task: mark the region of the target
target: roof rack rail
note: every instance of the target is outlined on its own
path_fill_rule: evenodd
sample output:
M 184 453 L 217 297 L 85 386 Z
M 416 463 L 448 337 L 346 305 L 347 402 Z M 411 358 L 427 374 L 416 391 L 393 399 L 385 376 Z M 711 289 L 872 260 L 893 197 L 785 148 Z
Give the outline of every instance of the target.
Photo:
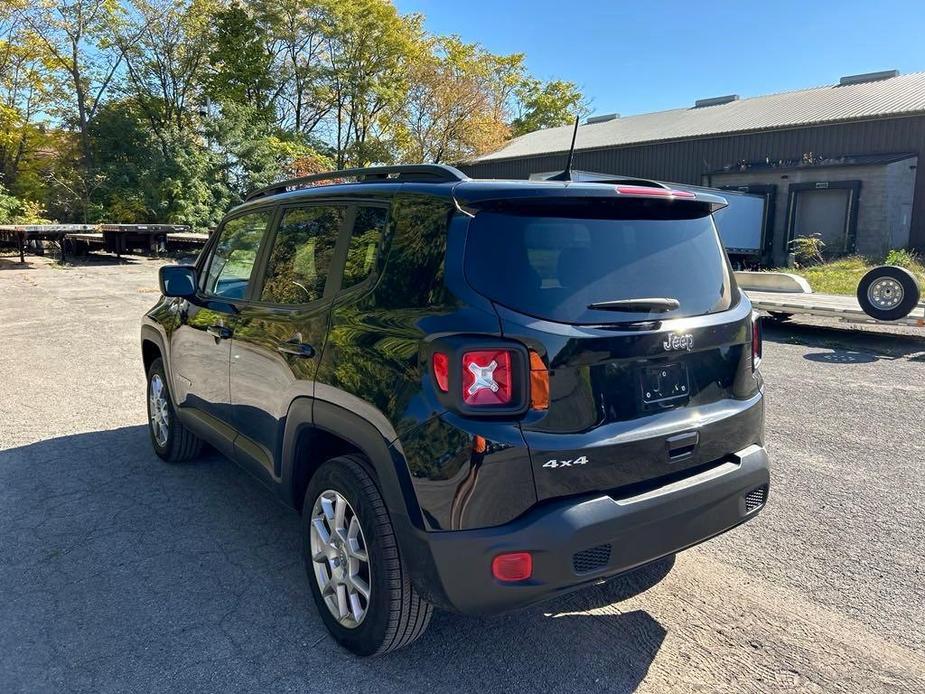
M 415 164 L 413 165 L 401 165 L 379 166 L 347 169 L 315 174 L 281 181 L 253 191 L 246 196 L 245 201 L 248 201 L 297 189 L 311 183 L 323 181 L 335 181 L 339 179 L 354 178 L 360 183 L 389 181 L 402 182 L 412 181 L 441 183 L 442 182 L 459 182 L 468 180 L 465 174 L 453 167 L 440 164 Z

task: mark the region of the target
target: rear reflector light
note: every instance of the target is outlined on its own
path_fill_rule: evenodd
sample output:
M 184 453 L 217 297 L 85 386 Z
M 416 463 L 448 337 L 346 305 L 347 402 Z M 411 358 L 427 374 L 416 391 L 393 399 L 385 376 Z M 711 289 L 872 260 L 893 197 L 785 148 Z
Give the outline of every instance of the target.
M 439 352 L 434 352 L 432 359 L 432 365 L 434 377 L 438 387 L 443 392 L 448 392 L 449 388 L 449 358 L 445 353 Z
M 462 357 L 462 397 L 465 404 L 472 406 L 489 406 L 510 404 L 513 399 L 513 388 L 511 368 L 511 352 L 507 350 L 478 350 L 464 353 Z
M 548 410 L 549 406 L 549 373 L 544 364 L 539 354 L 531 350 L 530 353 L 530 391 L 531 409 L 538 410 Z
M 761 325 L 760 318 L 755 314 L 753 314 L 752 327 L 752 367 L 753 371 L 758 369 L 762 359 L 763 343 L 761 332 Z
M 497 555 L 492 561 L 491 567 L 494 578 L 500 581 L 509 582 L 523 581 L 530 578 L 532 574 L 532 557 L 530 553 L 524 552 Z
M 615 185 L 616 193 L 637 196 L 695 199 L 696 195 L 689 191 L 668 189 L 656 187 L 629 185 Z

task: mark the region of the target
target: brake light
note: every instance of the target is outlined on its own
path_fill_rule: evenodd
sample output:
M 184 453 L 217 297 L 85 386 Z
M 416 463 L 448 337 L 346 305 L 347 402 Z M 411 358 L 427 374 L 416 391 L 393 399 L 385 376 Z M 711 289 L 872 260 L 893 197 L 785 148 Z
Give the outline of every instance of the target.
M 509 582 L 523 581 L 530 578 L 532 574 L 532 555 L 527 552 L 518 552 L 497 555 L 492 561 L 491 567 L 494 578 L 500 581 Z
M 462 357 L 462 397 L 465 404 L 472 406 L 493 406 L 510 404 L 513 400 L 513 387 L 511 366 L 512 354 L 509 350 L 480 350 L 465 352 Z
M 696 195 L 689 191 L 661 188 L 657 187 L 630 185 L 615 185 L 616 193 L 636 196 L 695 199 Z
M 761 324 L 759 316 L 753 313 L 752 326 L 752 367 L 753 371 L 757 370 L 761 362 L 762 357 L 763 343 L 761 331 Z
M 432 359 L 432 367 L 435 380 L 439 389 L 445 393 L 449 391 L 449 358 L 445 353 L 439 352 L 434 352 Z

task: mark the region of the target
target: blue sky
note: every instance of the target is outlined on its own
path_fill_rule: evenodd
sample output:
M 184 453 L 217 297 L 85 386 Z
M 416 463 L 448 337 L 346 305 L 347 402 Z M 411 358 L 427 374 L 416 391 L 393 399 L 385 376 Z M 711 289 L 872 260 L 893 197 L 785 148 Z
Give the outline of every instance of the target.
M 695 99 L 732 93 L 746 97 L 837 82 L 839 76 L 895 68 L 905 73 L 925 70 L 925 1 L 848 0 L 704 2 L 597 0 L 393 0 L 401 12 L 421 12 L 431 33 L 460 35 L 464 40 L 481 43 L 495 53 L 526 52 L 528 68 L 538 77 L 574 80 L 591 99 L 595 114 L 615 112 L 627 115 L 692 105 Z

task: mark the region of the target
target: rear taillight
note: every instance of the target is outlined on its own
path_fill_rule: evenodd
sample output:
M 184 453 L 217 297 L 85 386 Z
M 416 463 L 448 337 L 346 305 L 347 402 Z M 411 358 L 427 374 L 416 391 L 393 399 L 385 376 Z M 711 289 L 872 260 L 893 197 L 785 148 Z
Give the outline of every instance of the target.
M 479 350 L 464 352 L 462 356 L 462 398 L 466 405 L 475 407 L 508 405 L 512 403 L 514 396 L 512 365 L 512 352 L 508 350 Z
M 444 393 L 448 392 L 449 388 L 449 358 L 446 353 L 438 352 L 434 352 L 432 359 L 432 365 L 434 377 L 438 387 Z
M 761 320 L 757 313 L 753 313 L 752 318 L 752 367 L 753 371 L 757 370 L 761 362 L 762 356 L 763 342 L 761 332 Z
M 550 400 L 550 373 L 539 353 L 526 347 L 519 342 L 486 336 L 448 335 L 433 339 L 426 362 L 430 383 L 437 398 L 443 406 L 462 415 L 484 417 L 520 416 L 531 410 L 548 410 Z

